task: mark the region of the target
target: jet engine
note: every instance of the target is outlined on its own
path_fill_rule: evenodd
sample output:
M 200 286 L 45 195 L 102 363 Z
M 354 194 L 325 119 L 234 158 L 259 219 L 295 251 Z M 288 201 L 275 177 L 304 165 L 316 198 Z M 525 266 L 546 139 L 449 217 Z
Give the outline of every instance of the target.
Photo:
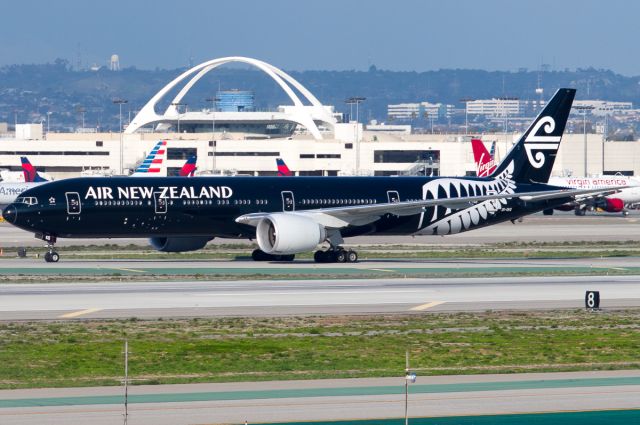
M 624 211 L 624 203 L 621 199 L 615 198 L 605 198 L 599 200 L 596 204 L 596 208 L 602 209 L 606 212 L 614 213 Z
M 165 252 L 182 252 L 193 251 L 201 249 L 213 238 L 211 237 L 190 236 L 184 237 L 177 236 L 179 237 L 153 237 L 149 239 L 149 242 L 152 247 L 158 251 Z
M 259 222 L 256 232 L 258 244 L 261 250 L 268 254 L 293 254 L 312 250 L 326 239 L 326 233 L 325 228 L 310 218 L 294 214 L 278 213 L 267 215 Z

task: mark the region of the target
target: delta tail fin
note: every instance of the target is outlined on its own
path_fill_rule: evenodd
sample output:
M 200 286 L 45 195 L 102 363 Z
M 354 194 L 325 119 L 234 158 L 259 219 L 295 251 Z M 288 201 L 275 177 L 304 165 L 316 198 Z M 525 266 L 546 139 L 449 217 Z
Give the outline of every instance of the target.
M 481 140 L 477 139 L 472 139 L 471 141 L 476 167 L 476 175 L 479 177 L 490 177 L 497 168 L 496 163 L 494 158 L 486 148 L 484 144 Z M 495 148 L 495 141 L 492 147 Z
M 166 140 L 160 140 L 154 147 L 140 165 L 139 165 L 131 176 L 135 177 L 139 177 L 143 176 L 148 177 L 160 174 L 162 166 L 163 158 L 166 152 Z
M 49 181 L 42 177 L 33 166 L 30 162 L 27 157 L 21 157 L 21 165 L 23 172 L 25 182 L 44 182 Z
M 576 89 L 560 88 L 518 141 L 499 164 L 493 175 L 498 175 L 512 166 L 511 179 L 516 182 L 529 183 L 547 183 L 550 176 L 576 92 Z
M 293 176 L 293 174 L 286 164 L 282 158 L 277 158 L 276 160 L 278 172 L 277 173 L 278 176 Z
M 197 155 L 193 155 L 188 158 L 188 159 L 179 172 L 179 176 L 184 177 L 193 177 L 195 172 L 197 168 L 196 164 L 197 160 Z

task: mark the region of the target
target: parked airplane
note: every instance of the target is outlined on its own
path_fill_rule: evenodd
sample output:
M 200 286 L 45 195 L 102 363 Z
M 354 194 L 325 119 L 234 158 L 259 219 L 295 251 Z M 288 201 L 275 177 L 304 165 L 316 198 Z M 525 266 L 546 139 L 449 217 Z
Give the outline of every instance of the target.
M 28 189 L 42 184 L 48 181 L 39 174 L 26 157 L 21 157 L 22 168 L 24 176 L 25 182 L 13 183 L 0 183 L 0 209 L 2 209 L 12 202 L 23 192 Z M 166 141 L 159 141 L 156 145 L 140 165 L 131 176 L 138 177 L 145 176 L 149 176 L 160 172 L 161 168 L 159 167 L 162 163 L 165 152 Z M 189 162 L 189 161 L 183 167 L 183 171 Z
M 24 177 L 24 182 L 6 182 L 0 183 L 0 210 L 2 209 L 12 202 L 23 192 L 28 189 L 49 181 L 41 176 L 29 161 L 27 157 L 21 157 L 21 165 Z
M 471 141 L 476 167 L 476 175 L 479 177 L 487 177 L 491 176 L 497 167 L 497 164 L 494 157 L 495 151 L 495 140 L 492 144 L 491 153 L 488 152 L 482 141 L 478 139 L 472 139 Z
M 544 215 L 552 215 L 554 210 L 569 211 L 574 210 L 577 215 L 584 215 L 587 210 L 592 209 L 613 213 L 622 212 L 625 217 L 628 213 L 625 207 L 631 204 L 640 202 L 640 182 L 624 176 L 605 176 L 594 178 L 573 178 L 551 177 L 548 183 L 556 186 L 577 189 L 605 189 L 613 187 L 624 187 L 611 195 L 590 195 L 579 198 L 572 202 L 550 209 L 543 210 Z M 495 168 L 489 159 L 491 155 L 487 151 L 482 141 L 473 139 L 472 144 L 478 175 L 484 175 L 485 170 L 490 176 Z
M 154 147 L 131 175 L 133 177 L 149 177 L 154 175 L 155 173 L 157 177 L 161 171 L 161 165 L 163 161 L 163 157 L 166 152 L 166 140 L 160 140 Z
M 292 176 L 294 175 L 290 170 L 282 158 L 276 158 L 277 169 L 278 169 L 277 175 L 280 176 Z
M 33 166 L 30 162 L 27 157 L 21 157 L 21 165 L 23 172 L 25 182 L 35 182 L 40 183 L 48 181 L 48 180 L 42 177 Z
M 179 172 L 179 176 L 184 177 L 193 177 L 197 168 L 196 164 L 197 160 L 197 155 L 193 155 L 188 158 L 188 159 Z
M 314 250 L 320 243 L 329 249 L 316 251 L 314 257 L 317 262 L 357 261 L 357 252 L 343 249 L 343 237 L 372 234 L 448 235 L 487 226 L 565 204 L 584 194 L 600 193 L 604 190 L 574 190 L 545 184 L 550 174 L 575 94 L 575 89 L 560 89 L 554 96 L 504 159 L 490 178 L 428 177 L 259 177 L 247 178 L 223 177 L 179 178 L 80 178 L 54 182 L 28 190 L 2 213 L 6 221 L 45 240 L 49 248 L 44 260 L 55 263 L 60 257 L 53 249 L 57 238 L 100 238 L 139 237 L 150 238 L 151 245 L 160 251 L 175 252 L 201 249 L 214 237 L 257 239 L 260 249 L 253 254 L 274 259 L 291 260 L 296 253 Z

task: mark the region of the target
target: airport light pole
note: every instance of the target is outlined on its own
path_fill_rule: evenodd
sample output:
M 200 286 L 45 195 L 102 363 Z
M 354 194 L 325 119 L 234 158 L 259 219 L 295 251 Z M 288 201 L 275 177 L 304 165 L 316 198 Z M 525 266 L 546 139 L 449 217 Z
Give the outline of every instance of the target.
M 212 111 L 212 139 L 211 144 L 212 142 L 212 172 L 214 172 L 216 164 L 215 152 L 216 148 L 215 131 L 215 116 L 216 108 L 215 103 L 221 99 L 214 96 L 206 98 L 206 101 L 211 102 L 212 106 L 211 113 Z
M 123 413 L 124 421 L 124 425 L 127 425 L 128 417 L 128 353 L 129 355 L 128 348 L 128 340 L 125 339 L 124 354 L 124 373 L 125 371 L 124 380 L 124 415 Z
M 468 135 L 468 102 L 469 102 L 475 99 L 467 97 L 460 99 L 460 102 L 464 103 L 465 107 L 465 135 Z
M 405 354 L 405 425 L 408 425 L 408 391 L 409 383 L 415 383 L 417 377 L 415 373 L 410 371 L 409 360 L 409 351 L 407 350 Z
M 85 115 L 86 109 L 83 107 L 78 107 L 77 110 L 77 112 L 81 114 L 81 127 L 84 132 L 85 124 Z
M 586 123 L 586 118 L 587 112 L 592 110 L 595 107 L 586 105 L 581 105 L 573 107 L 577 110 L 580 111 L 583 116 L 583 137 L 584 159 L 584 177 L 588 177 L 588 146 L 587 142 Z
M 123 161 L 123 139 L 122 116 L 122 105 L 128 103 L 128 100 L 122 99 L 123 98 L 118 98 L 111 101 L 115 104 L 119 105 L 119 131 L 120 135 L 119 148 L 119 174 L 122 175 L 124 174 Z
M 180 113 L 179 108 L 180 106 L 184 106 L 188 105 L 186 103 L 178 102 L 174 102 L 170 104 L 176 107 L 177 117 L 177 133 L 180 134 Z
M 48 111 L 47 114 L 47 137 L 50 131 L 50 117 L 52 113 L 52 111 Z
M 351 97 L 347 99 L 346 98 L 345 103 L 349 104 L 352 111 L 352 107 L 355 103 L 356 107 L 356 123 L 354 133 L 355 133 L 356 153 L 356 175 L 359 175 L 360 171 L 360 149 L 359 114 L 359 104 L 363 103 L 367 99 L 364 97 Z

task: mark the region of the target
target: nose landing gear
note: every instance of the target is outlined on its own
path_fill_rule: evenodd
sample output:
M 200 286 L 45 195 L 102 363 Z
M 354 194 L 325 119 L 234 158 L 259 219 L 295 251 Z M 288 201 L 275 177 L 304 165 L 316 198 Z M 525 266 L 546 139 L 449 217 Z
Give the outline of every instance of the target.
M 61 257 L 59 255 L 54 249 L 55 242 L 57 241 L 57 237 L 53 235 L 49 234 L 36 234 L 36 238 L 44 240 L 46 244 L 47 251 L 44 256 L 45 262 L 49 263 L 54 262 L 52 263 L 57 263 Z

